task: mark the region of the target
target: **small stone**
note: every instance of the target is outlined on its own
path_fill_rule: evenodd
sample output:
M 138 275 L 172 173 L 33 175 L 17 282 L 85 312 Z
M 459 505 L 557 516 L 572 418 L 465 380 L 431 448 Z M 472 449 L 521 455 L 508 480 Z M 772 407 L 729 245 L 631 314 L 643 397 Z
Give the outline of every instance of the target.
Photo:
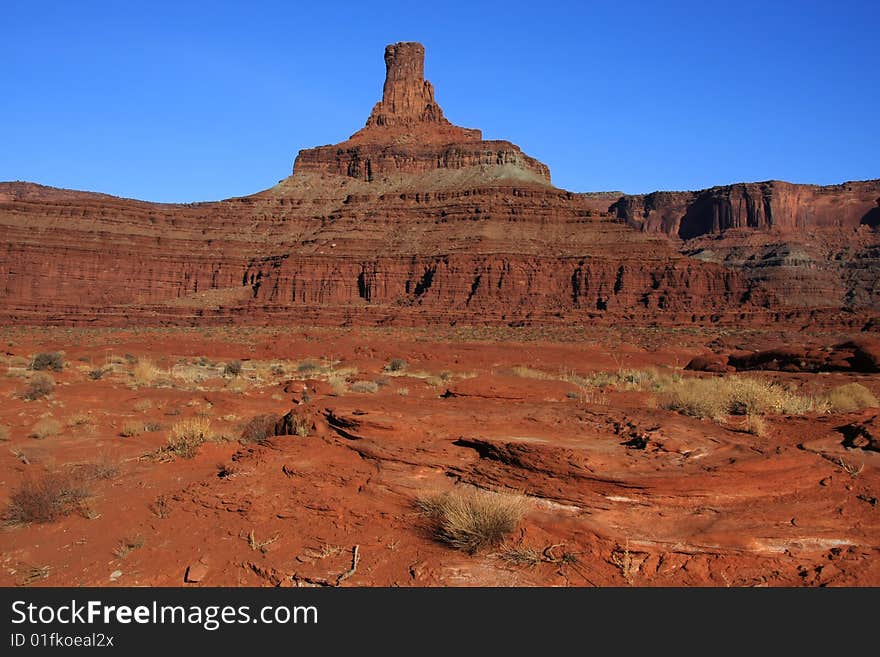
M 819 484 L 822 486 L 828 486 L 832 483 L 832 479 L 831 477 L 827 477 L 820 480 Z
M 110 575 L 110 580 L 115 582 L 116 581 L 122 576 L 123 572 L 120 570 L 114 570 Z
M 184 581 L 188 583 L 197 583 L 202 581 L 207 574 L 208 568 L 203 562 L 198 562 L 188 566 L 185 575 Z

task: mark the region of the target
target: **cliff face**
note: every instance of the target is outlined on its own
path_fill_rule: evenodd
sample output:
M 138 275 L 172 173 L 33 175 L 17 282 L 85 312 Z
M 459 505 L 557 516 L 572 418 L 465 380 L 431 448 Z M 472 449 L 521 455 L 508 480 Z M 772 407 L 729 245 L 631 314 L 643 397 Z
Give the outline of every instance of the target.
M 686 240 L 704 235 L 720 233 L 730 229 L 748 228 L 789 234 L 798 230 L 856 228 L 862 225 L 874 227 L 880 223 L 880 179 L 829 186 L 800 185 L 777 181 L 738 184 L 694 192 L 657 192 L 646 195 L 624 196 L 609 208 L 627 223 L 650 232 L 660 232 Z
M 880 223 L 880 179 L 831 186 L 799 185 L 776 181 L 740 184 L 693 192 L 656 192 L 648 195 L 624 196 L 608 208 L 624 223 L 648 233 L 664 234 L 681 242 L 680 251 L 695 258 L 717 263 L 741 272 L 750 280 L 773 292 L 783 305 L 791 307 L 841 306 L 880 309 L 880 237 L 875 229 Z
M 665 193 L 616 199 L 620 194 L 575 194 L 552 187 L 548 168 L 507 141 L 482 141 L 480 131 L 458 127 L 446 119 L 424 74 L 423 47 L 405 42 L 386 48 L 384 93 L 362 129 L 340 144 L 300 151 L 291 176 L 257 195 L 217 202 L 182 205 L 156 204 L 19 183 L 0 184 L 0 315 L 7 321 L 116 324 L 305 322 L 321 324 L 463 322 L 745 322 L 779 319 L 779 290 L 796 301 L 786 320 L 804 321 L 803 307 L 879 304 L 869 278 L 877 269 L 870 228 L 863 228 L 858 262 L 869 264 L 850 273 L 857 284 L 842 285 L 837 274 L 803 268 L 813 274 L 776 280 L 771 266 L 755 276 L 748 252 L 729 248 L 730 228 L 753 225 L 762 234 L 805 221 L 806 191 L 776 201 L 780 183 L 737 186 L 698 193 Z M 809 193 L 838 212 L 831 220 L 825 210 L 815 212 L 823 226 L 871 224 L 870 213 L 856 220 L 872 187 L 859 188 L 847 203 L 818 187 Z M 773 249 L 759 239 L 768 261 L 797 262 L 802 253 Z M 683 241 L 678 236 L 682 231 L 700 234 Z M 710 242 L 727 239 L 722 249 Z

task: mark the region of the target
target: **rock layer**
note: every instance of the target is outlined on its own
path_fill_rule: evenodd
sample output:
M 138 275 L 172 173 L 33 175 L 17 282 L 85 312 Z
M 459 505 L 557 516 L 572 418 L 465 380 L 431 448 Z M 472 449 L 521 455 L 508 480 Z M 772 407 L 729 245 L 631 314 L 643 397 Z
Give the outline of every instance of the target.
M 664 234 L 681 242 L 681 251 L 691 257 L 720 264 L 742 272 L 749 279 L 773 291 L 784 305 L 795 307 L 836 306 L 880 309 L 880 240 L 876 229 L 880 221 L 880 179 L 829 186 L 799 185 L 778 181 L 739 184 L 694 192 L 656 192 L 648 195 L 624 196 L 608 208 L 624 223 L 645 232 Z
M 219 202 L 182 205 L 156 204 L 22 183 L 0 183 L 0 314 L 9 321 L 107 324 L 150 323 L 258 322 L 296 319 L 313 323 L 537 322 L 606 321 L 671 322 L 840 322 L 835 310 L 845 306 L 868 311 L 880 307 L 880 243 L 875 239 L 877 183 L 851 183 L 831 189 L 769 183 L 621 198 L 619 194 L 575 194 L 551 186 L 549 169 L 508 141 L 482 141 L 480 131 L 456 126 L 446 119 L 424 74 L 424 49 L 420 44 L 401 43 L 386 47 L 384 92 L 363 128 L 343 143 L 300 151 L 291 176 L 261 193 Z M 854 312 L 846 317 L 847 326 L 867 326 L 868 317 Z M 810 239 L 791 238 L 807 229 Z

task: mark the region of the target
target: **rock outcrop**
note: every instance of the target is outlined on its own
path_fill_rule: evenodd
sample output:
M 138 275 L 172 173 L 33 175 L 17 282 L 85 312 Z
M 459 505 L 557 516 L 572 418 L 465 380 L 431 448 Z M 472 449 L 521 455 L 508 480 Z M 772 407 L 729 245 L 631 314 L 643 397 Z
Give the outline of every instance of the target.
M 608 208 L 624 223 L 645 232 L 664 234 L 681 243 L 680 252 L 697 259 L 714 262 L 742 272 L 748 279 L 772 291 L 782 304 L 791 307 L 844 306 L 854 308 L 880 309 L 880 234 L 876 229 L 880 223 L 880 179 L 829 186 L 799 185 L 777 181 L 738 184 L 694 192 L 657 192 L 645 195 L 623 196 Z
M 433 86 L 424 77 L 424 48 L 421 44 L 404 42 L 387 46 L 385 52 L 386 74 L 382 100 L 375 105 L 364 128 L 340 144 L 304 150 L 297 156 L 293 174 L 343 175 L 369 182 L 382 180 L 397 174 L 421 174 L 434 171 L 507 166 L 513 178 L 541 184 L 550 184 L 549 167 L 524 154 L 515 144 L 504 141 L 482 141 L 481 130 L 458 127 L 446 119 L 434 96 Z
M 323 324 L 465 322 L 732 322 L 840 322 L 836 308 L 879 308 L 880 252 L 869 203 L 876 201 L 876 187 L 868 182 L 806 192 L 780 183 L 735 186 L 698 193 L 676 193 L 620 198 L 619 193 L 575 194 L 551 186 L 549 169 L 508 141 L 483 141 L 479 130 L 458 127 L 446 119 L 424 74 L 424 48 L 418 43 L 398 43 L 385 49 L 386 76 L 382 98 L 373 108 L 365 127 L 340 144 L 300 151 L 290 177 L 259 194 L 217 202 L 181 205 L 157 204 L 20 183 L 0 183 L 0 315 L 8 321 L 45 323 L 154 324 L 240 323 L 298 321 Z M 728 237 L 741 227 L 764 236 L 814 225 L 837 232 L 836 242 L 812 240 L 804 245 L 762 237 L 738 251 Z M 868 317 L 849 312 L 846 326 L 865 326 Z M 826 255 L 839 254 L 839 262 L 824 268 L 813 264 Z M 753 266 L 754 249 L 763 249 L 762 264 L 783 266 Z M 794 271 L 789 264 L 808 263 Z

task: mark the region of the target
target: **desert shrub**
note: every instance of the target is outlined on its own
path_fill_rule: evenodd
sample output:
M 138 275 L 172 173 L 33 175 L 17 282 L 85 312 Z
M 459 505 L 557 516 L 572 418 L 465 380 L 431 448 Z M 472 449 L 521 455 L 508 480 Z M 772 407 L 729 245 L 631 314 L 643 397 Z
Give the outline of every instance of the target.
M 746 418 L 746 431 L 751 434 L 760 437 L 764 437 L 767 433 L 767 425 L 765 420 L 759 415 L 750 414 Z
M 835 412 L 849 412 L 880 405 L 876 396 L 868 389 L 864 386 L 858 383 L 850 383 L 833 388 L 827 393 L 825 398 L 831 410 Z
M 378 392 L 379 386 L 376 382 L 372 381 L 361 380 L 353 383 L 352 382 L 351 389 L 352 392 L 361 393 L 373 393 Z
M 242 364 L 240 360 L 234 360 L 227 363 L 224 368 L 224 375 L 234 377 L 240 375 L 242 371 Z
M 35 355 L 32 360 L 30 369 L 40 371 L 49 370 L 56 371 L 61 371 L 64 366 L 64 356 L 59 352 L 43 352 Z
M 132 366 L 132 376 L 136 385 L 148 386 L 158 381 L 165 373 L 161 370 L 149 359 L 140 359 Z
M 770 413 L 792 414 L 797 415 L 816 410 L 821 410 L 821 405 L 814 398 L 802 395 L 779 384 L 765 380 L 742 377 L 721 377 L 717 378 L 687 378 L 676 382 L 670 381 L 665 387 L 661 402 L 661 407 L 695 417 L 721 420 L 728 415 L 758 416 Z
M 171 433 L 168 437 L 168 451 L 183 458 L 191 458 L 196 455 L 199 446 L 212 438 L 212 434 L 209 419 L 202 417 L 194 417 L 178 421 L 171 429 Z
M 328 377 L 328 382 L 331 388 L 332 394 L 336 396 L 343 396 L 348 390 L 348 386 L 346 376 L 339 374 L 335 374 Z
M 97 461 L 77 464 L 70 469 L 73 475 L 83 481 L 106 480 L 112 479 L 119 475 L 120 469 L 119 464 L 111 460 L 108 457 L 102 456 Z
M 41 399 L 47 397 L 53 392 L 55 385 L 54 379 L 50 375 L 43 373 L 39 373 L 30 378 L 25 390 L 22 395 L 24 399 L 32 401 Z
M 5 425 L 0 425 L 0 442 L 4 442 L 10 440 L 10 435 L 8 427 L 4 426 Z
M 142 432 L 143 428 L 143 424 L 138 421 L 128 421 L 124 422 L 120 431 L 120 435 L 124 437 L 133 437 L 138 435 Z
M 144 424 L 144 430 L 147 432 L 154 432 L 162 430 L 162 425 L 160 423 L 153 421 L 149 421 Z
M 404 371 L 407 367 L 407 361 L 402 358 L 392 358 L 385 367 L 385 371 L 390 372 L 400 372 Z
M 92 380 L 100 380 L 105 374 L 108 370 L 101 368 L 97 368 L 89 371 L 88 374 L 88 378 Z
M 313 360 L 305 360 L 297 364 L 297 371 L 301 374 L 307 374 L 312 373 L 320 369 L 320 365 Z
M 38 439 L 43 439 L 58 434 L 61 429 L 61 424 L 57 421 L 51 418 L 42 418 L 34 424 L 30 432 L 30 437 Z
M 727 398 L 722 389 L 714 379 L 704 379 L 692 378 L 687 379 L 672 387 L 665 392 L 661 401 L 661 407 L 694 417 L 718 420 L 723 419 L 727 414 Z
M 262 443 L 268 438 L 274 435 L 274 430 L 275 426 L 278 421 L 278 416 L 271 414 L 257 415 L 247 422 L 243 428 L 240 437 L 240 441 L 246 443 Z
M 511 533 L 516 529 L 526 510 L 526 499 L 516 495 L 495 493 L 479 490 L 463 493 L 459 492 L 447 493 L 418 500 L 417 507 L 433 521 L 433 532 L 437 539 L 453 547 L 473 554 L 482 549 L 499 545 Z
M 88 413 L 84 412 L 80 412 L 73 415 L 67 421 L 67 425 L 72 428 L 77 427 L 82 427 L 87 426 L 93 423 L 93 419 Z
M 6 522 L 14 524 L 22 524 L 36 522 L 48 522 L 70 514 L 77 508 L 81 501 L 88 497 L 90 493 L 84 481 L 73 473 L 54 472 L 35 478 L 27 477 L 11 495 L 3 517 Z

